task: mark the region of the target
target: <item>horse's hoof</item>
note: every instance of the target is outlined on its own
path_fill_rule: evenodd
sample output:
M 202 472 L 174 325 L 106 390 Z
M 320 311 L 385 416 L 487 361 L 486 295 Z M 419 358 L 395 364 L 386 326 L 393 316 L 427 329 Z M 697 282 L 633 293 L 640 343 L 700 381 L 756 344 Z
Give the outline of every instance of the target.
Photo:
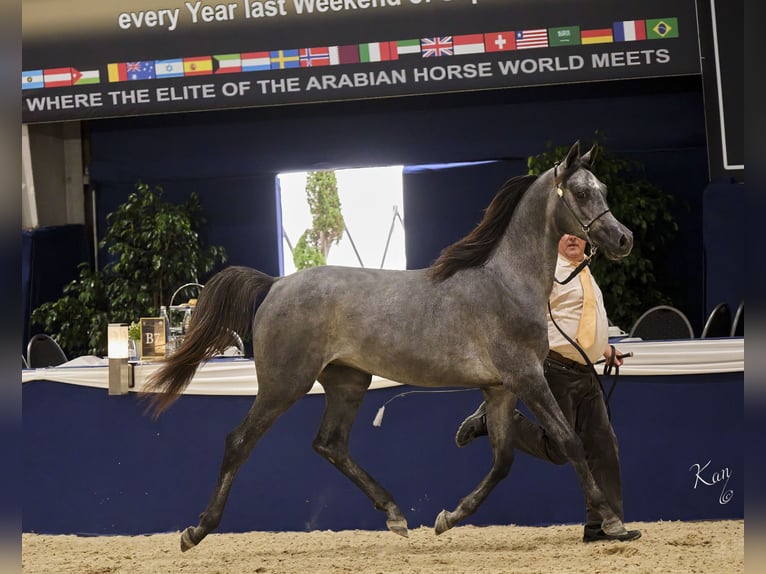
M 402 519 L 394 519 L 386 521 L 387 528 L 392 532 L 408 539 L 408 529 L 406 520 Z
M 191 536 L 191 533 L 193 529 L 192 527 L 188 527 L 182 534 L 180 544 L 182 553 L 196 546 L 198 544 L 194 542 Z
M 452 524 L 448 521 L 448 513 L 446 510 L 442 510 L 439 514 L 436 519 L 435 528 L 435 533 L 438 535 L 452 528 Z
M 604 532 L 608 535 L 613 536 L 618 536 L 626 534 L 627 530 L 623 523 L 619 518 L 615 517 L 615 518 L 603 521 L 601 527 Z

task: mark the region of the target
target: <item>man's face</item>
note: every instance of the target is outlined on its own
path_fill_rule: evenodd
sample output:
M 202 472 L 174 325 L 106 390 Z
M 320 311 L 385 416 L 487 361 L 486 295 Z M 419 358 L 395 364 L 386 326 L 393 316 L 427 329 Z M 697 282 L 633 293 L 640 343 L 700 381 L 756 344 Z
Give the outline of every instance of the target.
M 564 234 L 560 240 L 558 246 L 559 253 L 571 261 L 578 262 L 582 261 L 585 257 L 585 250 L 586 242 L 584 240 L 572 235 Z

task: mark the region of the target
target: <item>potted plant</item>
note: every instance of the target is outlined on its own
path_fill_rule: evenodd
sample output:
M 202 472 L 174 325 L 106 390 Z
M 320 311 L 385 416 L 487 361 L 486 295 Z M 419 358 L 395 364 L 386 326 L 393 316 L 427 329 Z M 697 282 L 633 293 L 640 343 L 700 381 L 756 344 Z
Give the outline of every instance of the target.
M 127 323 L 143 316 L 159 316 L 160 306 L 168 302 L 174 290 L 180 285 L 207 277 L 227 260 L 224 247 L 205 245 L 201 235 L 206 219 L 197 194 L 192 192 L 184 204 L 167 202 L 163 197 L 163 189 L 139 182 L 125 202 L 106 217 L 108 229 L 99 244 L 111 257 L 100 270 L 94 270 L 86 263 L 80 264 L 80 276 L 65 286 L 60 299 L 42 304 L 31 313 L 32 323 L 41 325 L 46 333 L 56 333 L 56 339 L 70 357 L 86 354 L 105 355 L 107 325 L 111 322 Z
M 138 322 L 132 321 L 128 327 L 129 349 L 129 359 L 132 361 L 136 361 L 140 360 L 140 325 Z

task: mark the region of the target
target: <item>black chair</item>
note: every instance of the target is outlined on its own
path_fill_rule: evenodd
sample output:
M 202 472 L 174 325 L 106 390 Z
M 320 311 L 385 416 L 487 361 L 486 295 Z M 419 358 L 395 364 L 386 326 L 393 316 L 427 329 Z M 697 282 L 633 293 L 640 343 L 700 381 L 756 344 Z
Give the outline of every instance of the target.
M 742 300 L 739 305 L 735 313 L 730 332 L 730 336 L 737 337 L 744 336 L 744 300 Z
M 691 339 L 695 337 L 691 324 L 683 312 L 673 306 L 661 305 L 649 309 L 638 318 L 632 327 L 628 336 L 649 340 L 680 339 Z
M 60 365 L 67 362 L 68 358 L 62 349 L 54 339 L 46 334 L 35 334 L 29 341 L 27 347 L 27 363 L 30 368 L 42 368 Z
M 701 334 L 701 338 L 724 337 L 729 337 L 731 332 L 732 324 L 731 312 L 728 304 L 724 302 L 715 306 L 708 317 Z

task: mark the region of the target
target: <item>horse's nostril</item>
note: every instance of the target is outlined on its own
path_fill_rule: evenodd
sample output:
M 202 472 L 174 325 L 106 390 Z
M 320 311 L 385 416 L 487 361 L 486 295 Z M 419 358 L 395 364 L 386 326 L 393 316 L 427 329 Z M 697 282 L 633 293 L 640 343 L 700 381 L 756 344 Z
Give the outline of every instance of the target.
M 619 243 L 620 247 L 624 247 L 627 245 L 628 241 L 628 240 L 627 236 L 623 234 L 620 239 Z

